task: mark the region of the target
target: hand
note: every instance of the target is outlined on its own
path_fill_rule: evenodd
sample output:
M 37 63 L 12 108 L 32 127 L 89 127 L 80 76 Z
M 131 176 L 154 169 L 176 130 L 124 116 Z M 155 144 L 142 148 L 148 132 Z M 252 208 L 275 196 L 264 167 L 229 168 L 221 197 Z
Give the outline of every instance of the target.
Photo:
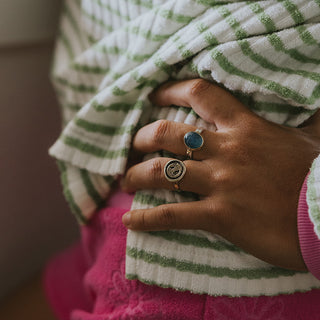
M 189 203 L 168 204 L 149 209 L 131 211 L 123 217 L 123 222 L 131 230 L 202 229 L 219 235 L 257 257 L 274 265 L 299 270 L 306 270 L 300 250 L 297 228 L 297 206 L 301 187 L 313 160 L 320 152 L 319 114 L 309 121 L 307 126 L 297 129 L 274 124 L 263 119 L 254 114 L 228 92 L 219 87 L 204 80 L 197 79 L 178 82 L 171 82 L 162 86 L 152 94 L 153 103 L 160 106 L 176 105 L 190 107 L 206 121 L 215 124 L 217 131 L 213 132 L 206 130 L 202 133 L 204 144 L 200 150 L 194 151 L 192 160 L 184 161 L 187 171 L 179 185 L 182 190 L 194 192 L 202 196 L 201 200 Z M 165 120 L 161 120 L 145 126 L 138 131 L 133 142 L 134 151 L 148 153 L 163 149 L 181 155 L 187 154 L 183 139 L 185 133 L 197 129 L 192 126 Z M 133 166 L 128 170 L 123 182 L 123 190 L 128 191 L 165 188 L 173 191 L 173 184 L 165 179 L 163 169 L 169 158 L 156 158 Z

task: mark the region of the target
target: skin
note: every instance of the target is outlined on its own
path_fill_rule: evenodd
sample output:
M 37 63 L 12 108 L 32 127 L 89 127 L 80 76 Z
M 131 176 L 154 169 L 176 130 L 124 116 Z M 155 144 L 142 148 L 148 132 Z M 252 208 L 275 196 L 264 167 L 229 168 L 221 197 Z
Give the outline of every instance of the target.
M 123 215 L 123 223 L 128 229 L 145 231 L 176 229 L 199 229 L 218 234 L 255 256 L 273 265 L 296 270 L 307 270 L 300 251 L 297 227 L 297 206 L 301 187 L 312 163 L 320 152 L 319 112 L 301 128 L 291 128 L 271 123 L 257 116 L 228 92 L 213 84 L 201 79 L 167 83 L 156 90 L 150 98 L 155 105 L 162 106 L 179 105 L 191 108 L 207 122 L 216 124 L 217 132 L 206 131 L 202 133 L 205 143 L 200 150 L 194 151 L 193 160 L 184 161 L 187 168 L 186 174 L 180 183 L 181 190 L 194 192 L 202 196 L 200 201 L 163 205 L 151 209 L 133 210 Z M 196 130 L 194 126 L 163 120 L 159 120 L 140 129 L 133 140 L 133 148 L 136 153 L 148 153 L 164 149 L 180 155 L 187 154 L 182 138 L 186 132 Z M 163 188 L 173 191 L 173 183 L 166 180 L 163 173 L 163 169 L 169 158 L 156 158 L 132 166 L 128 170 L 122 183 L 123 190 L 129 192 L 144 189 L 154 189 Z

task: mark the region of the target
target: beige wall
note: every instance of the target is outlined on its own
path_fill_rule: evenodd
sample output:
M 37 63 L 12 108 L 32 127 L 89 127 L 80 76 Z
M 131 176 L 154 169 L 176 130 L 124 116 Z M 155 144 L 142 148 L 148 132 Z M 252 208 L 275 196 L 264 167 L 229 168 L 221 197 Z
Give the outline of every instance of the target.
M 30 45 L 16 45 L 12 47 L 4 47 L 0 49 L 0 175 L 1 179 L 0 188 L 0 297 L 6 293 L 41 267 L 49 256 L 54 252 L 66 246 L 76 238 L 78 229 L 75 222 L 68 209 L 62 194 L 58 173 L 54 160 L 48 156 L 47 150 L 57 137 L 60 129 L 59 109 L 48 77 L 53 45 L 53 41 L 45 41 Z

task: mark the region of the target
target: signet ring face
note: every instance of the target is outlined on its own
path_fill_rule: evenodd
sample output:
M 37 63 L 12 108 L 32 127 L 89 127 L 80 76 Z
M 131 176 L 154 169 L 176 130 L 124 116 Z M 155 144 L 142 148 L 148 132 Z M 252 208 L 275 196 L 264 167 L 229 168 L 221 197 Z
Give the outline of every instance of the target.
M 179 186 L 179 182 L 181 181 L 184 176 L 186 172 L 186 168 L 185 164 L 181 161 L 176 159 L 174 159 L 167 162 L 164 168 L 164 171 L 165 177 L 169 182 L 173 182 L 174 184 L 174 189 L 176 190 L 180 190 Z

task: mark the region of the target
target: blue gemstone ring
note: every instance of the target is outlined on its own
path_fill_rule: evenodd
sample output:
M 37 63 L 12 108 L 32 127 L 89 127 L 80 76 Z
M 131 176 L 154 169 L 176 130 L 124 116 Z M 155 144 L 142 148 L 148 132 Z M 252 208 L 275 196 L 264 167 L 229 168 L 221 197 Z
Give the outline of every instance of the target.
M 203 129 L 196 129 L 195 131 L 191 131 L 186 133 L 184 136 L 184 144 L 185 144 L 187 148 L 187 152 L 186 153 L 188 158 L 191 159 L 192 159 L 192 157 L 193 151 L 198 150 L 203 146 L 204 142 L 204 140 L 201 134 L 203 131 Z

